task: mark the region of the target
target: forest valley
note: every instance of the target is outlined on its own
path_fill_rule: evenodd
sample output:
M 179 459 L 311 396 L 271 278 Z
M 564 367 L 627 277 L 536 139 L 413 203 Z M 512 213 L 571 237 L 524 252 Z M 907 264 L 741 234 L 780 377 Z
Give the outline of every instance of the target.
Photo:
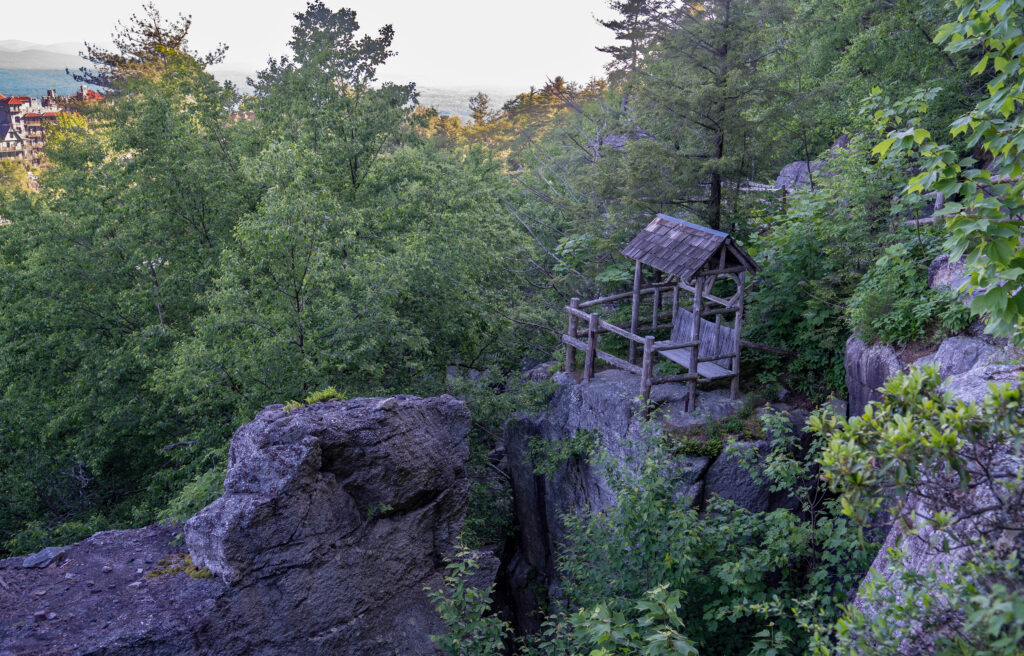
M 354 12 L 313 0 L 295 19 L 289 53 L 255 74 L 251 96 L 206 72 L 225 52 L 197 53 L 188 45 L 189 18 L 166 19 L 151 5 L 119 27 L 112 50 L 89 46 L 80 80 L 101 86 L 107 98 L 61 118 L 47 134 L 46 162 L 34 191 L 14 172 L 0 179 L 0 553 L 21 554 L 109 529 L 184 520 L 221 494 L 231 433 L 268 404 L 366 396 L 456 394 L 473 410 L 472 465 L 479 470 L 462 539 L 469 546 L 501 542 L 512 528 L 509 490 L 482 475 L 503 423 L 515 412 L 544 405 L 549 384 L 523 382 L 523 370 L 565 357 L 559 342 L 570 297 L 594 298 L 632 288 L 632 264 L 618 252 L 659 211 L 730 233 L 762 268 L 749 287 L 744 339 L 795 351 L 797 358 L 745 350 L 744 386 L 769 401 L 783 388 L 811 408 L 845 394 L 843 347 L 853 331 L 869 342 L 927 345 L 983 320 L 990 334 L 1019 340 L 1024 316 L 1024 246 L 1024 0 L 611 0 L 607 76 L 581 83 L 551 78 L 496 108 L 480 93 L 468 122 L 417 105 L 417 87 L 378 80 L 377 69 L 392 56 L 393 29 L 362 32 Z M 704 513 L 678 507 L 658 474 L 667 456 L 658 451 L 622 489 L 614 511 L 574 523 L 564 556 L 565 598 L 533 636 L 515 636 L 482 596 L 457 584 L 467 565 L 453 565 L 451 593 L 436 602 L 451 631 L 436 644 L 448 654 L 890 654 L 905 624 L 927 620 L 938 605 L 958 612 L 935 654 L 1024 654 L 1024 570 L 1019 561 L 1024 525 L 1020 513 L 1007 520 L 1008 537 L 978 536 L 981 554 L 941 588 L 907 575 L 901 597 L 881 584 L 873 592 L 888 611 L 870 620 L 848 602 L 879 547 L 868 527 L 933 467 L 963 474 L 962 445 L 997 441 L 1021 457 L 1024 415 L 1018 392 L 1002 388 L 980 406 L 959 404 L 939 391 L 935 373 L 898 376 L 860 419 L 814 412 L 809 450 L 773 452 L 772 484 L 791 489 L 806 475 L 825 483 L 801 496 L 802 512 L 753 513 L 724 504 Z M 971 305 L 928 285 L 928 264 L 941 253 L 967 258 Z M 808 161 L 809 184 L 788 194 L 752 189 L 793 161 Z M 911 221 L 932 215 L 936 193 L 946 198 L 933 223 Z

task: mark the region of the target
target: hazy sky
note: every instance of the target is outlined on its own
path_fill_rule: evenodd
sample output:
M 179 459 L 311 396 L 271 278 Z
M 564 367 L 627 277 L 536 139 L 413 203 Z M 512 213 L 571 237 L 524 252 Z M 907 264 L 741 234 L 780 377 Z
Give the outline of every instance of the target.
M 522 89 L 559 74 L 579 82 L 601 74 L 606 55 L 596 52 L 595 46 L 609 43 L 611 33 L 596 23 L 594 16 L 607 17 L 607 0 L 330 0 L 326 3 L 333 8 L 345 6 L 355 9 L 362 29 L 374 32 L 383 24 L 393 23 L 396 33 L 394 48 L 400 54 L 382 71 L 384 78 L 402 82 L 412 80 L 424 85 L 463 86 Z M 192 44 L 205 53 L 220 40 L 230 47 L 225 69 L 255 70 L 268 56 L 284 54 L 295 12 L 305 8 L 305 0 L 155 0 L 165 17 L 185 13 L 193 16 Z M 84 40 L 106 42 L 117 20 L 125 20 L 141 7 L 141 0 L 47 0 L 42 4 L 2 0 L 4 5 L 0 38 L 50 43 Z

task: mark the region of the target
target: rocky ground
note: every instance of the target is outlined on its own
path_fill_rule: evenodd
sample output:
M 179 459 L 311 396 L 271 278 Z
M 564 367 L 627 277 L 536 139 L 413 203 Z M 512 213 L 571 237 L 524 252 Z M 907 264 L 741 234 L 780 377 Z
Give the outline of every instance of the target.
M 150 653 L 174 653 L 187 651 L 188 636 L 202 634 L 210 613 L 227 590 L 223 582 L 210 578 L 193 578 L 186 573 L 169 571 L 168 560 L 181 561 L 181 527 L 156 526 L 137 530 L 103 532 L 77 544 L 61 549 L 42 562 L 33 562 L 32 556 L 0 560 L 0 655 L 90 654 L 104 648 L 114 650 L 129 643 L 149 642 Z M 174 634 L 181 635 L 183 643 L 169 639 Z

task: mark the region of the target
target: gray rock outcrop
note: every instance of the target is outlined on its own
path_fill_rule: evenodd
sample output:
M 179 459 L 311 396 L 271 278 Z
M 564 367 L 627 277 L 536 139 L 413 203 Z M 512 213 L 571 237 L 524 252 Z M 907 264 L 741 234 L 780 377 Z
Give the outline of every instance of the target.
M 955 293 L 969 280 L 965 270 L 965 258 L 951 262 L 948 255 L 941 255 L 933 260 L 929 265 L 928 280 L 929 288 L 945 288 Z
M 919 574 L 936 573 L 941 583 L 951 582 L 953 570 L 972 557 L 971 539 L 987 531 L 986 524 L 1006 525 L 1004 515 L 994 522 L 997 514 L 1006 510 L 995 511 L 993 486 L 1002 488 L 998 480 L 1012 480 L 1018 473 L 1019 461 L 1001 446 L 970 449 L 967 467 L 972 477 L 972 485 L 963 493 L 956 483 L 956 476 L 938 464 L 923 478 L 923 494 L 905 497 L 904 520 L 915 525 L 912 532 L 903 523 L 894 523 L 885 536 L 883 545 L 871 567 L 888 583 L 886 594 L 902 595 L 901 568 Z M 858 390 L 850 386 L 851 412 L 859 412 L 864 408 L 852 406 L 870 400 L 865 387 L 898 372 L 906 366 L 935 366 L 943 379 L 942 388 L 964 403 L 979 403 L 991 392 L 990 383 L 1017 385 L 1024 370 L 1019 349 L 1002 340 L 984 336 L 956 336 L 944 339 L 935 352 L 908 363 L 901 362 L 894 348 L 883 345 L 869 348 L 852 338 L 847 350 L 847 378 L 864 382 Z M 957 626 L 959 609 L 937 610 L 945 615 L 930 617 L 935 626 L 902 623 L 903 640 L 895 653 L 905 656 L 933 653 L 936 640 Z M 932 286 L 959 287 L 958 276 L 962 275 L 962 264 L 936 260 L 930 274 Z M 949 511 L 953 503 L 958 504 L 965 521 L 941 535 L 924 520 L 938 512 Z M 883 610 L 868 597 L 863 586 L 854 599 L 854 605 L 871 620 Z M 950 547 L 948 551 L 939 547 L 944 544 Z M 1022 513 L 1019 507 L 1011 512 Z
M 775 186 L 780 189 L 784 189 L 790 192 L 806 187 L 810 186 L 814 179 L 817 172 L 823 168 L 824 162 L 817 160 L 812 162 L 802 161 L 795 161 L 783 167 L 776 179 Z
M 891 377 L 903 368 L 895 349 L 891 345 L 883 344 L 869 345 L 854 335 L 847 340 L 845 360 L 846 382 L 848 390 L 848 410 L 851 415 L 860 414 L 869 402 L 881 400 L 881 395 L 878 389 Z
M 429 635 L 444 630 L 423 588 L 441 586 L 444 558 L 451 553 L 466 508 L 469 414 L 463 403 L 449 396 L 431 399 L 402 396 L 319 403 L 289 412 L 271 405 L 233 436 L 224 495 L 187 522 L 183 530 L 193 569 L 182 566 L 165 572 L 167 561 L 183 563 L 184 554 L 175 555 L 165 528 L 100 534 L 70 549 L 64 565 L 2 573 L 13 593 L 0 590 L 0 646 L 21 654 L 189 655 L 394 654 L 434 654 Z M 64 590 L 48 593 L 42 583 L 63 584 L 65 575 L 87 579 L 77 594 L 110 619 L 101 625 L 82 624 L 83 618 L 66 623 L 76 612 Z M 54 619 L 37 621 L 17 609 L 32 607 L 32 588 L 38 585 Z M 493 576 L 498 562 L 493 558 L 479 558 L 483 579 Z M 186 571 L 210 578 L 191 578 Z M 99 584 L 104 595 L 92 594 Z
M 648 422 L 641 421 L 638 377 L 615 368 L 598 372 L 590 382 L 583 383 L 564 373 L 556 373 L 553 380 L 559 384 L 545 412 L 535 416 L 518 416 L 507 423 L 504 436 L 518 529 L 515 552 L 505 572 L 517 625 L 529 632 L 539 628 L 539 619 L 533 612 L 560 594 L 555 556 L 567 533 L 563 517 L 598 513 L 616 504 L 616 496 L 605 478 L 605 463 L 628 473 L 641 464 L 657 432 L 703 424 L 733 415 L 742 409 L 745 401 L 730 399 L 727 390 L 700 391 L 695 412 L 684 412 L 688 388 L 682 384 L 655 385 L 650 396 L 654 408 Z M 723 454 L 717 458 L 682 456 L 674 460 L 671 484 L 679 503 L 702 507 L 709 494 L 716 494 L 754 511 L 793 506 L 787 495 L 772 494 L 766 484 L 757 483 L 732 455 Z M 589 431 L 602 454 L 603 464 L 596 464 L 584 455 L 567 454 L 555 465 L 538 474 L 537 446 L 553 451 L 580 431 Z M 768 448 L 768 442 L 749 443 L 737 442 L 735 449 Z
M 965 373 L 976 367 L 987 365 L 996 360 L 1004 357 L 1004 350 L 981 338 L 968 336 L 953 336 L 942 341 L 936 352 L 918 359 L 913 363 L 915 367 L 932 366 L 937 367 L 939 375 L 944 379 L 948 377 Z
M 756 459 L 760 460 L 771 452 L 771 445 L 767 440 L 729 444 L 712 463 L 705 476 L 704 494 L 708 498 L 714 496 L 731 501 L 753 512 L 764 512 L 770 509 L 772 498 L 771 490 L 767 481 L 756 481 L 742 464 L 744 457 L 753 452 Z

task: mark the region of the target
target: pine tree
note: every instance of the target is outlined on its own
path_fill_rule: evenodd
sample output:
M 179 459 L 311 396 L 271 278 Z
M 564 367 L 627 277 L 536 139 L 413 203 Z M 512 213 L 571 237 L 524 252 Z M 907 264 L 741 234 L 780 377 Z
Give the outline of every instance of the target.
M 772 88 L 775 82 L 765 67 L 783 46 L 791 2 L 784 0 L 708 0 L 701 2 L 686 0 L 663 15 L 663 26 L 646 59 L 644 87 L 636 105 L 637 122 L 652 137 L 645 144 L 651 150 L 649 179 L 663 187 L 643 191 L 669 205 L 679 205 L 701 217 L 711 228 L 721 228 L 723 221 L 723 183 L 741 180 L 748 173 L 753 155 L 747 148 L 758 140 L 753 137 L 773 96 Z
M 80 56 L 90 62 L 95 68 L 81 67 L 77 73 L 68 72 L 76 81 L 113 90 L 121 87 L 129 76 L 140 74 L 156 63 L 165 62 L 169 53 L 181 53 L 194 59 L 204 68 L 222 61 L 227 50 L 227 46 L 221 45 L 213 52 L 202 56 L 188 47 L 188 35 L 192 21 L 191 16 L 183 15 L 172 21 L 163 18 L 153 2 L 143 4 L 143 15 L 133 14 L 126 25 L 119 22 L 117 30 L 111 34 L 115 49 L 109 50 L 87 42 Z
M 485 123 L 491 115 L 490 104 L 490 99 L 488 95 L 482 92 L 479 92 L 468 100 L 472 118 L 475 124 L 479 125 Z
M 612 55 L 612 61 L 606 65 L 610 80 L 617 82 L 622 81 L 637 71 L 643 55 L 655 33 L 655 25 L 659 12 L 664 8 L 665 0 L 609 0 L 609 7 L 618 14 L 617 18 L 597 21 L 604 27 L 614 31 L 616 44 L 598 47 L 598 51 Z

